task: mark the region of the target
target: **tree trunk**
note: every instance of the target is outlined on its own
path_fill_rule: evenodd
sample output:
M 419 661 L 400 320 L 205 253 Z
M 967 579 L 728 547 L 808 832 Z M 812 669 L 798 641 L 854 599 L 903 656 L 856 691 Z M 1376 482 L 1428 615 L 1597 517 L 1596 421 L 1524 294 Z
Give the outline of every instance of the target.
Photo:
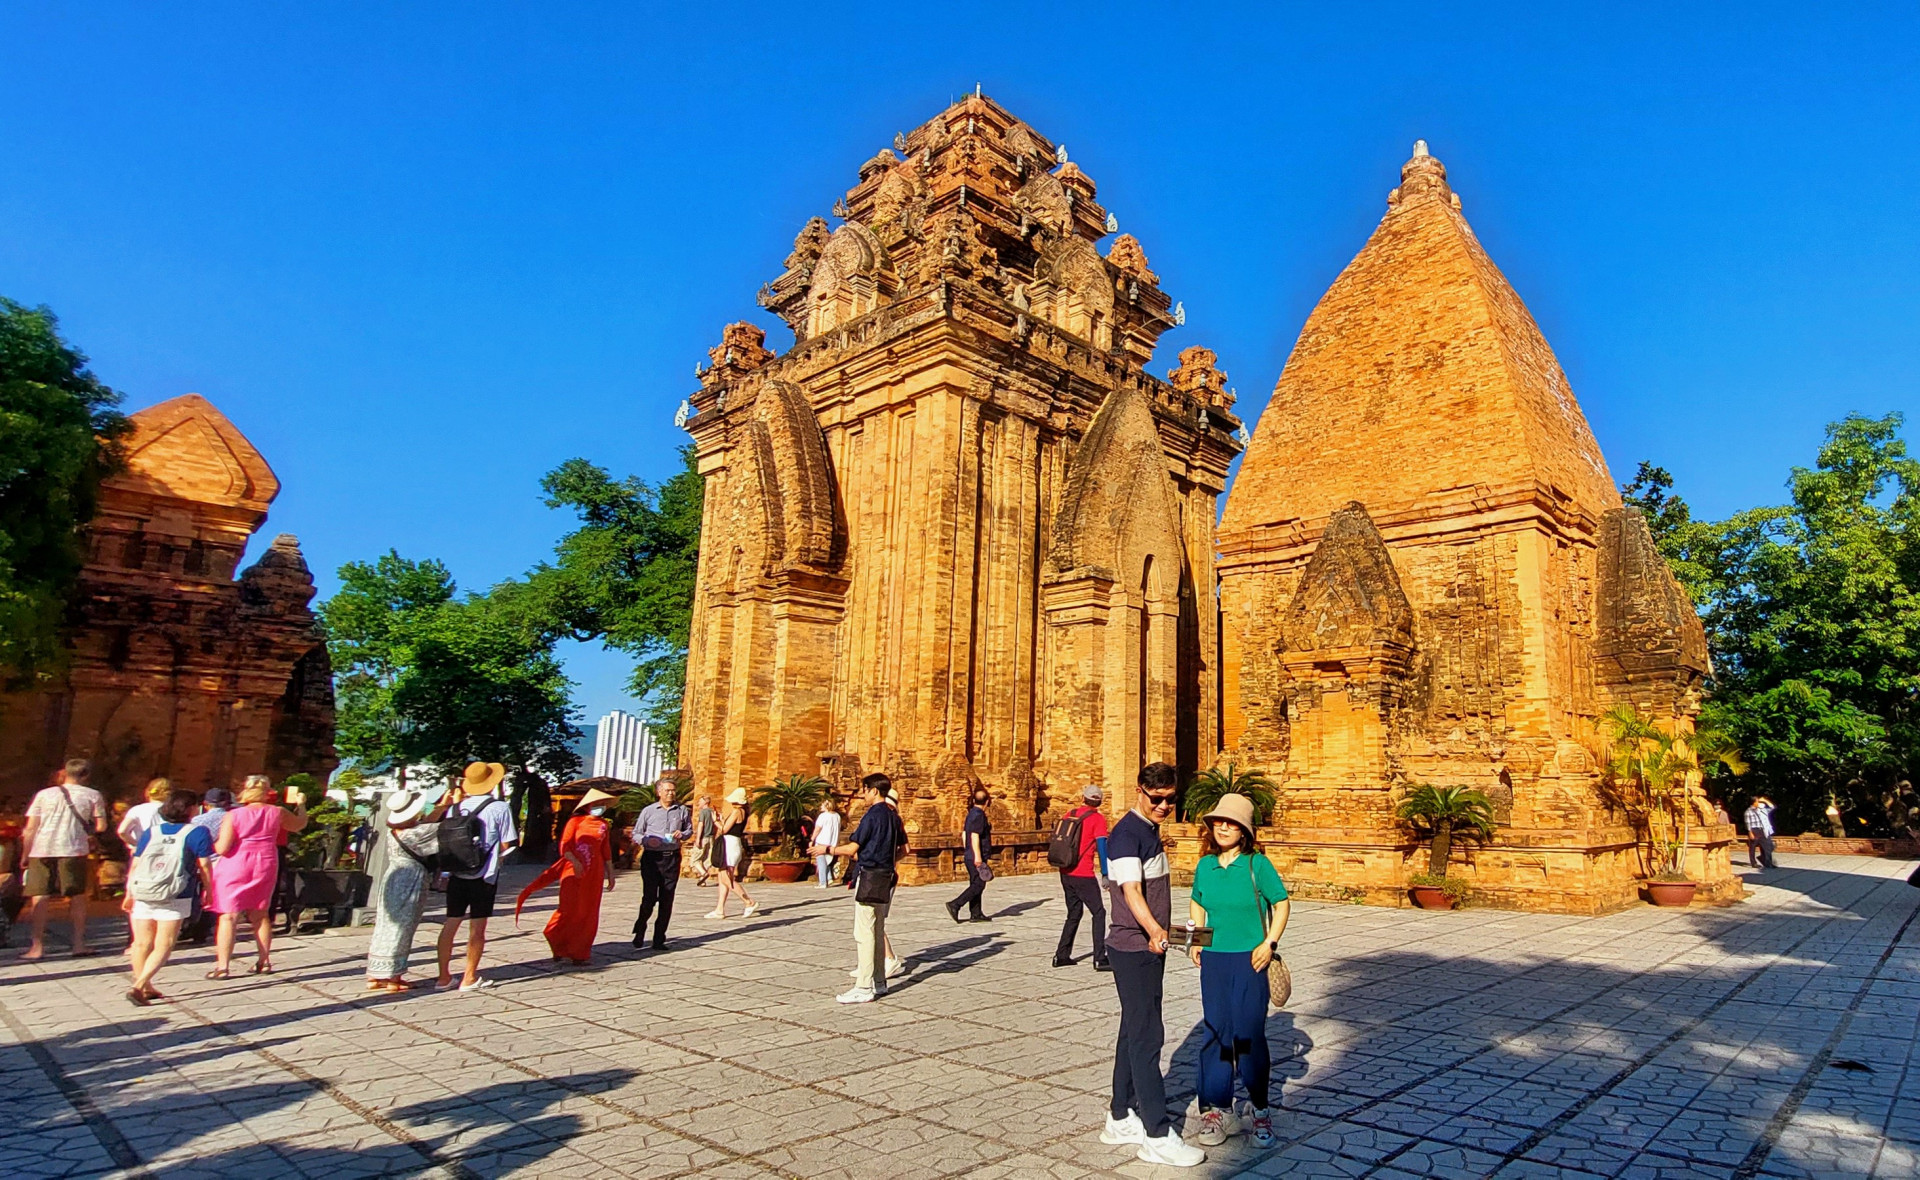
M 1429 875 L 1439 878 L 1446 877 L 1450 856 L 1452 821 L 1443 820 L 1436 823 L 1431 845 L 1428 870 Z

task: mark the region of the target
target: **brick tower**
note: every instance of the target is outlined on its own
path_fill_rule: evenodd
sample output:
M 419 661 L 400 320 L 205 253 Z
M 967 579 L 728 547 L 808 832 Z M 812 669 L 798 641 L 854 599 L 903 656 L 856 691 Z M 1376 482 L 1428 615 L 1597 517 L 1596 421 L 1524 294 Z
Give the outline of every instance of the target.
M 1391 813 L 1408 783 L 1479 786 L 1495 799 L 1502 825 L 1494 842 L 1457 868 L 1489 900 L 1525 908 L 1590 911 L 1627 903 L 1642 872 L 1632 827 L 1603 796 L 1592 753 L 1594 717 L 1618 701 L 1631 701 L 1678 726 L 1689 725 L 1707 663 L 1702 626 L 1635 513 L 1625 508 L 1560 366 L 1524 305 L 1473 235 L 1440 162 L 1418 143 L 1374 235 L 1326 293 L 1303 330 L 1256 431 L 1218 531 L 1226 746 L 1283 779 L 1279 853 L 1289 881 L 1393 903 L 1426 855 Z M 1693 870 L 1706 895 L 1738 893 L 1724 852 L 1731 829 L 1703 825 Z
M 689 405 L 706 497 L 681 750 L 701 791 L 756 785 L 791 772 L 823 773 L 846 789 L 862 772 L 885 768 L 901 787 L 908 823 L 924 834 L 957 832 L 972 783 L 993 787 L 1004 830 L 1033 831 L 1042 812 L 1088 782 L 1130 784 L 1142 759 L 1208 763 L 1216 746 L 1212 526 L 1239 424 L 1211 352 L 1191 348 L 1166 382 L 1145 372 L 1160 336 L 1180 318 L 1134 238 L 1117 233 L 1092 181 L 1054 144 L 986 97 L 966 97 L 861 165 L 858 182 L 833 208 L 838 225 L 813 218 L 760 302 L 792 327 L 794 346 L 776 357 L 753 325 L 729 325 Z M 951 870 L 931 860 L 916 867 L 923 877 Z

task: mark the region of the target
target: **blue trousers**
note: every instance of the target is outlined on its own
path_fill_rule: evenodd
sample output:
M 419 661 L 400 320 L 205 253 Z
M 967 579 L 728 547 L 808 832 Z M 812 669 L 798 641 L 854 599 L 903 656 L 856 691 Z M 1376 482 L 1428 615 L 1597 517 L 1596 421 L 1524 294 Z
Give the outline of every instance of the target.
M 1201 951 L 1200 981 L 1205 1037 L 1198 1065 L 1198 1096 L 1202 1106 L 1231 1110 L 1236 1072 L 1255 1108 L 1268 1107 L 1271 1061 L 1265 1026 L 1270 991 L 1265 973 L 1253 970 L 1250 951 Z

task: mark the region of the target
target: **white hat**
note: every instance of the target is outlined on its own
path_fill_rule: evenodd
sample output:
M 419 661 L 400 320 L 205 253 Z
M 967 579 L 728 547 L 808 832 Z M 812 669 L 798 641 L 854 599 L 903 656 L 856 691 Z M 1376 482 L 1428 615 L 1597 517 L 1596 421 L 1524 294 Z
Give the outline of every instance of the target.
M 412 822 L 425 812 L 437 806 L 446 793 L 447 787 L 441 786 L 417 790 L 394 790 L 387 795 L 384 801 L 385 822 L 391 827 Z

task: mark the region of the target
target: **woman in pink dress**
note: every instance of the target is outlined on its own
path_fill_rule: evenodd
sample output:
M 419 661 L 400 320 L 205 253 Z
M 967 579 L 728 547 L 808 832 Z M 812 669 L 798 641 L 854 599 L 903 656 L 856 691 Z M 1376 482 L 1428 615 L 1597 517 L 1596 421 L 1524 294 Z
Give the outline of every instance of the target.
M 278 847 L 282 832 L 299 832 L 308 822 L 302 794 L 296 789 L 287 792 L 291 811 L 272 802 L 273 792 L 267 776 L 249 776 L 238 798 L 239 805 L 225 815 L 215 845 L 218 858 L 213 865 L 211 895 L 206 907 L 220 916 L 216 940 L 216 967 L 206 976 L 211 979 L 227 979 L 239 920 L 243 919 L 252 927 L 259 952 L 254 974 L 272 972 L 270 907 L 278 873 Z

